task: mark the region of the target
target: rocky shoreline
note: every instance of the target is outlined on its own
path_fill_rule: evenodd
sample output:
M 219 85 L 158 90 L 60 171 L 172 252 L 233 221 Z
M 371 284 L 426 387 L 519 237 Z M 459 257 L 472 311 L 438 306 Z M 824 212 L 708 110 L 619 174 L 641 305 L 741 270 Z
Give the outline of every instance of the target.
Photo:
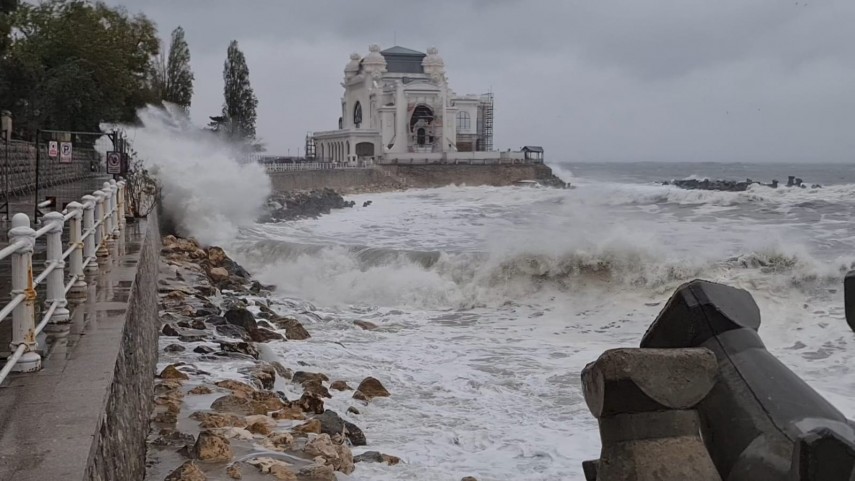
M 316 218 L 324 214 L 329 214 L 332 209 L 352 208 L 356 202 L 345 200 L 341 194 L 330 188 L 320 189 L 321 190 L 286 192 L 279 193 L 269 196 L 266 207 L 267 213 L 258 221 L 263 222 L 273 222 L 311 218 Z
M 167 236 L 163 242 L 159 283 L 161 337 L 160 368 L 154 392 L 155 405 L 148 442 L 147 480 L 194 481 L 241 479 L 312 481 L 335 481 L 337 472 L 351 474 L 359 462 L 375 462 L 396 465 L 400 458 L 370 450 L 354 457 L 350 447 L 367 446 L 368 438 L 354 422 L 360 407 L 375 398 L 391 396 L 380 380 L 367 375 L 355 389 L 325 373 L 307 371 L 282 365 L 267 344 L 273 342 L 302 342 L 311 335 L 298 320 L 278 315 L 269 296 L 272 287 L 260 284 L 218 247 L 201 248 L 195 241 Z M 324 400 L 336 396 L 349 396 L 354 404 L 342 415 L 324 407 Z M 302 393 L 288 398 L 285 389 Z M 372 329 L 372 325 L 365 323 L 354 328 Z

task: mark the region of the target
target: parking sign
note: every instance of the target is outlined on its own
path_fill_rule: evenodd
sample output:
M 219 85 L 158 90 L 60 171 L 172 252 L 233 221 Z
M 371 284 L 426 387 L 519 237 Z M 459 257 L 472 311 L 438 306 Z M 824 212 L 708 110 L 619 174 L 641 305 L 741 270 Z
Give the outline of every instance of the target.
M 71 163 L 73 155 L 72 148 L 72 142 L 61 142 L 60 147 L 60 163 Z

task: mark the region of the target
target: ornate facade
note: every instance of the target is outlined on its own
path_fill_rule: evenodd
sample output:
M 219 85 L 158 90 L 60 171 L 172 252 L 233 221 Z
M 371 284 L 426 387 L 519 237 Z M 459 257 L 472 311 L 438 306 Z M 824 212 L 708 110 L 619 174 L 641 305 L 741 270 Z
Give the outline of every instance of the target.
M 492 150 L 492 120 L 493 94 L 459 96 L 449 88 L 444 63 L 436 48 L 430 48 L 424 53 L 397 46 L 384 50 L 376 45 L 370 45 L 368 55 L 352 54 L 344 70 L 344 79 L 341 85 L 345 91 L 341 101 L 341 113 L 338 130 L 313 133 L 312 137 L 316 159 L 323 161 L 355 163 L 392 162 L 402 159 L 434 161 L 443 161 L 481 157 L 499 158 L 499 153 L 485 154 Z

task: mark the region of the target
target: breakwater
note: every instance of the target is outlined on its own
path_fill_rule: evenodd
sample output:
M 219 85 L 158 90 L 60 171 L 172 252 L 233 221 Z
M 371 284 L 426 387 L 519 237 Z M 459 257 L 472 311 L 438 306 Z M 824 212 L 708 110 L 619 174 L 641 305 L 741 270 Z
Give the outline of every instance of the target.
M 299 170 L 270 173 L 273 190 L 277 192 L 309 190 L 330 188 L 342 193 L 394 191 L 410 188 L 431 188 L 452 185 L 485 186 L 508 186 L 520 181 L 533 180 L 545 185 L 554 186 L 564 186 L 563 181 L 555 176 L 550 168 L 543 164 L 505 164 L 495 165 L 439 164 L 437 165 L 387 165 L 358 169 Z

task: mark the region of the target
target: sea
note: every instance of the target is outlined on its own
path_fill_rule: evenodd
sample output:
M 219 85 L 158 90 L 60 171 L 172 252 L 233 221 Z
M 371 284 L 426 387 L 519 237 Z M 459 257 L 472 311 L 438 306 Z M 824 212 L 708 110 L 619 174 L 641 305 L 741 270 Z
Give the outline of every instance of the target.
M 361 463 L 348 480 L 457 480 L 470 475 L 480 480 L 583 480 L 581 462 L 599 456 L 600 442 L 597 423 L 584 402 L 579 372 L 608 348 L 638 346 L 642 336 L 678 285 L 694 279 L 705 279 L 747 289 L 762 309 L 761 336 L 770 351 L 847 415 L 855 418 L 855 336 L 844 321 L 843 276 L 855 266 L 855 166 L 842 164 L 638 163 L 552 164 L 553 168 L 572 188 L 450 186 L 441 188 L 348 196 L 357 206 L 312 219 L 272 224 L 245 224 L 223 243 L 261 282 L 275 284 L 274 307 L 281 314 L 298 318 L 313 335 L 309 340 L 268 345 L 286 366 L 325 373 L 355 386 L 368 375 L 378 378 L 393 395 L 364 405 L 351 399 L 349 392 L 334 392 L 327 405 L 365 430 L 369 445 L 353 451 L 375 450 L 402 458 L 397 466 Z M 786 182 L 789 175 L 802 178 L 807 188 L 753 186 L 744 192 L 684 190 L 659 182 L 672 179 L 703 178 Z M 353 321 L 370 321 L 377 330 L 361 330 Z M 361 414 L 344 414 L 353 405 Z

